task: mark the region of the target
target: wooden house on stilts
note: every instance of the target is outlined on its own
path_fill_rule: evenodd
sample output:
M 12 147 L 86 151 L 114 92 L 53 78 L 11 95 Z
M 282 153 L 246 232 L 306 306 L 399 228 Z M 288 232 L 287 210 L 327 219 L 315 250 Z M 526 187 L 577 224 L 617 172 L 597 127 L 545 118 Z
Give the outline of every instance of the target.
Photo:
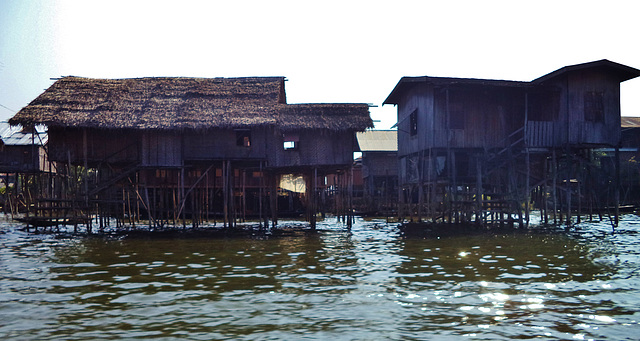
M 303 197 L 309 221 L 315 227 L 315 212 L 320 208 L 325 174 L 344 173 L 346 185 L 355 147 L 355 133 L 373 126 L 367 104 L 287 104 L 283 77 L 225 78 L 172 78 L 94 79 L 64 76 L 11 119 L 10 124 L 26 127 L 46 124 L 49 135 L 48 157 L 58 165 L 58 177 L 52 185 L 53 197 L 38 202 L 33 214 L 40 219 L 52 218 L 83 217 L 88 229 L 97 224 L 101 229 L 114 221 L 117 226 L 133 226 L 148 222 L 151 227 L 198 225 L 210 220 L 221 220 L 226 227 L 252 216 L 266 226 L 269 219 L 276 225 L 278 218 L 278 187 L 282 174 L 297 174 L 305 176 L 307 192 Z
M 594 150 L 605 147 L 618 148 L 620 137 L 620 82 L 640 76 L 640 70 L 606 60 L 564 67 L 530 82 L 436 77 L 403 77 L 383 103 L 397 105 L 398 115 L 398 146 L 401 216 L 420 221 L 426 218 L 434 222 L 457 223 L 475 222 L 482 225 L 511 225 L 528 226 L 530 219 L 529 210 L 534 207 L 540 210 L 543 224 L 549 222 L 572 224 L 572 216 L 579 220 L 582 213 L 601 214 L 607 210 L 617 219 L 618 193 L 619 188 L 616 184 L 618 165 L 614 163 L 613 172 L 595 159 Z
M 0 195 L 0 203 L 4 212 L 16 213 L 25 211 L 29 206 L 34 196 L 43 191 L 55 170 L 47 158 L 46 152 L 48 136 L 42 129 L 12 127 L 6 122 L 0 122 L 0 187 L 2 191 Z

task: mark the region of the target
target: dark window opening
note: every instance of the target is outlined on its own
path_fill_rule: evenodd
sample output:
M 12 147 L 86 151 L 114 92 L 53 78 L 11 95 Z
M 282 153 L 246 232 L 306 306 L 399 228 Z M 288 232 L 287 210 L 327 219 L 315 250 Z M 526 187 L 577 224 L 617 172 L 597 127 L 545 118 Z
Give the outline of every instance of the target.
M 604 113 L 603 92 L 598 92 L 590 91 L 585 93 L 584 102 L 585 120 L 592 122 L 604 122 Z
M 237 146 L 246 147 L 250 147 L 251 145 L 251 132 L 248 130 L 236 130 L 236 144 Z
M 417 110 L 414 110 L 410 115 L 410 136 L 414 136 L 417 135 L 418 129 L 418 123 Z

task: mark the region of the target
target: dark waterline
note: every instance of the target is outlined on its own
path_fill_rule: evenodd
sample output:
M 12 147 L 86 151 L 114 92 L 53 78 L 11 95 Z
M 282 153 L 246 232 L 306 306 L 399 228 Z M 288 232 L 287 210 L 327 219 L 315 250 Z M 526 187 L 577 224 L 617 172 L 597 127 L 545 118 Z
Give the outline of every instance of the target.
M 9 221 L 0 222 L 0 338 L 22 340 L 152 339 L 165 340 L 188 340 L 237 339 L 256 340 L 334 339 L 338 340 L 499 339 L 530 338 L 555 339 L 636 340 L 640 331 L 640 217 L 625 215 L 615 235 L 607 222 L 582 224 L 572 233 L 559 231 L 483 234 L 426 239 L 403 236 L 395 224 L 358 219 L 350 232 L 332 218 L 319 224 L 317 233 L 291 230 L 281 236 L 265 238 L 109 238 L 82 237 L 58 238 L 52 235 L 32 235 L 19 230 L 21 226 Z

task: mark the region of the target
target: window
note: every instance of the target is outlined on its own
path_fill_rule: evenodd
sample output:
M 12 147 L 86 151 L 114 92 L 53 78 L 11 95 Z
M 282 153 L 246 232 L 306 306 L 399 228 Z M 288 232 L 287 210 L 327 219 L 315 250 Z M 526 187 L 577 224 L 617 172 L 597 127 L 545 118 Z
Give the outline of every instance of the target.
M 601 92 L 590 91 L 585 93 L 584 99 L 584 103 L 585 121 L 596 122 L 604 122 L 604 114 L 603 93 Z
M 418 120 L 417 109 L 410 114 L 410 136 L 414 136 L 417 135 L 418 129 Z
M 251 145 L 251 134 L 250 130 L 237 130 L 235 131 L 236 135 L 236 144 L 237 146 L 246 147 L 250 147 Z
M 284 134 L 283 139 L 284 137 L 283 149 L 291 151 L 298 150 L 299 146 L 299 136 L 296 134 Z

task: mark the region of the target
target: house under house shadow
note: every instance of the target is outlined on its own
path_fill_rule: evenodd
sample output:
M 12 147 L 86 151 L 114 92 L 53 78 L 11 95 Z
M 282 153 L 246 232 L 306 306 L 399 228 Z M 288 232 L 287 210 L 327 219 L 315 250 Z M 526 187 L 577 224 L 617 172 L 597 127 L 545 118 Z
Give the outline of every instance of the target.
M 259 221 L 261 226 L 278 223 L 278 198 L 280 179 L 283 175 L 301 175 L 306 181 L 306 193 L 301 193 L 307 220 L 315 227 L 316 212 L 325 209 L 331 200 L 340 200 L 348 192 L 342 187 L 331 199 L 323 196 L 324 176 L 339 173 L 347 184 L 355 143 L 355 133 L 373 126 L 367 104 L 287 104 L 284 77 L 222 78 L 167 78 L 99 79 L 63 77 L 12 118 L 9 123 L 26 127 L 44 124 L 49 130 L 48 158 L 57 165 L 58 175 L 50 190 L 55 195 L 35 197 L 31 223 L 71 223 L 85 226 L 89 232 L 95 224 L 99 229 L 113 223 L 119 228 L 147 224 L 153 228 L 172 226 L 198 226 L 208 221 L 221 222 L 226 228 L 248 219 Z

